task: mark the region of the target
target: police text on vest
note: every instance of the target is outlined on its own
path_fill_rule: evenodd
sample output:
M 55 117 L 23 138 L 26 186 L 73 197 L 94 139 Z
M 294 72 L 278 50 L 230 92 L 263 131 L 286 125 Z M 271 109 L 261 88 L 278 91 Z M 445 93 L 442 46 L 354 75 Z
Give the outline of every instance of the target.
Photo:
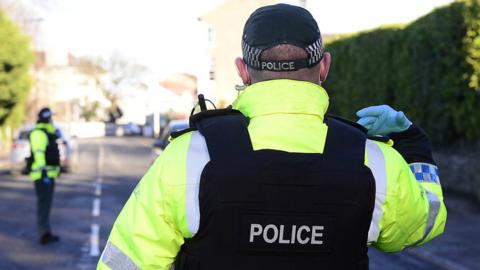
M 296 244 L 296 243 L 304 245 L 308 244 L 315 245 L 322 245 L 323 241 L 321 240 L 323 236 L 324 226 L 291 225 L 290 233 L 285 233 L 285 225 L 281 225 L 269 224 L 264 227 L 260 224 L 250 224 L 250 233 L 249 242 L 253 243 L 254 242 L 259 239 L 269 244 L 275 243 L 284 244 Z

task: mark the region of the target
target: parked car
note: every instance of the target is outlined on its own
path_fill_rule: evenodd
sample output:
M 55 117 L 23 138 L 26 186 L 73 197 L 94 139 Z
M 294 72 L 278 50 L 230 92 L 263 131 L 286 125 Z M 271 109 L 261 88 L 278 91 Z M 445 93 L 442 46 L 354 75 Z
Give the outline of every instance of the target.
M 56 142 L 59 144 L 60 158 L 60 163 L 62 172 L 71 173 L 74 171 L 77 165 L 77 158 L 78 154 L 76 150 L 77 146 L 75 142 L 60 126 L 56 126 L 59 136 L 59 140 Z
M 30 146 L 29 139 L 30 130 L 22 130 L 14 140 L 11 146 L 10 162 L 11 166 L 11 173 L 14 174 L 21 174 L 19 173 L 26 174 L 27 172 L 27 163 L 26 159 L 31 155 L 31 150 Z
M 126 136 L 137 136 L 141 135 L 142 131 L 141 127 L 138 125 L 134 123 L 131 122 L 123 126 L 123 135 Z
M 29 141 L 29 135 L 33 128 L 25 128 L 19 132 L 17 137 L 13 140 L 10 158 L 11 168 L 11 174 L 24 174 L 28 173 L 27 162 L 27 158 L 29 158 L 31 154 L 31 149 Z M 60 157 L 61 170 L 64 172 L 72 172 L 76 165 L 75 144 L 71 139 L 63 130 L 60 126 L 56 126 L 59 137 L 57 141 L 59 147 Z
M 160 137 L 156 140 L 153 146 L 155 151 L 156 155 L 159 155 L 167 146 L 169 142 L 169 138 L 172 132 L 178 131 L 189 127 L 189 123 L 188 120 L 171 120 L 166 126 L 161 133 Z

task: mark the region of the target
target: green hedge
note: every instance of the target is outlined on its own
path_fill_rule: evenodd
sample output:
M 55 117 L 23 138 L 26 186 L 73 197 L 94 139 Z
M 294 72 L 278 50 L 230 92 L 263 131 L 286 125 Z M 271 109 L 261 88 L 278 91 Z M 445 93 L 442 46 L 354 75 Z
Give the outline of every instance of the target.
M 326 48 L 332 55 L 332 64 L 328 79 L 325 83 L 325 88 L 329 91 L 331 98 L 331 112 L 355 120 L 354 112 L 358 109 L 367 106 L 385 103 L 405 112 L 412 121 L 419 123 L 429 134 L 435 143 L 447 143 L 461 139 L 476 140 L 480 138 L 480 0 L 468 0 L 455 2 L 445 7 L 439 8 L 406 26 L 374 30 L 327 43 Z
M 30 45 L 30 40 L 22 34 L 19 28 L 0 11 L 0 127 L 15 127 L 19 125 L 23 119 L 25 111 L 25 102 L 31 86 L 31 81 L 29 72 L 34 58 Z

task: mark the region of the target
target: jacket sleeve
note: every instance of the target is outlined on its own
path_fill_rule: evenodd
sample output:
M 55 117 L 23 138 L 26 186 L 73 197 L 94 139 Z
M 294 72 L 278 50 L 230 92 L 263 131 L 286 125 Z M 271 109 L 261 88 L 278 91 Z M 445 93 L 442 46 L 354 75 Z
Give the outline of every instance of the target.
M 182 211 L 182 203 L 184 199 L 183 168 L 185 161 L 185 150 L 188 146 L 188 140 L 184 138 L 179 143 L 175 141 L 176 146 L 169 145 L 144 176 L 131 195 L 114 224 L 105 248 L 98 263 L 97 269 L 123 269 L 127 270 L 134 269 L 169 269 L 184 241 L 184 236 L 180 222 L 176 219 L 177 213 Z
M 443 232 L 447 216 L 441 187 L 438 176 L 438 170 L 434 163 L 431 153 L 429 144 L 422 135 L 415 140 L 414 136 L 419 135 L 416 131 L 411 134 L 402 134 L 404 141 L 397 137 L 395 142 L 401 154 L 394 148 L 384 143 L 367 141 L 367 163 L 375 177 L 376 185 L 376 194 L 375 207 L 369 233 L 369 243 L 380 250 L 388 252 L 397 252 L 409 247 L 422 245 L 436 237 Z M 406 160 L 411 161 L 409 165 Z
M 45 153 L 47 146 L 48 142 L 48 138 L 47 136 L 43 131 L 39 130 L 33 130 L 30 135 L 29 140 L 30 138 L 30 144 L 34 159 L 34 163 L 32 165 L 32 170 L 36 171 L 38 170 L 42 170 L 46 165 L 46 157 Z
M 426 163 L 436 165 L 432 154 L 431 145 L 430 141 L 425 132 L 417 124 L 413 124 L 406 130 L 402 132 L 398 133 L 392 133 L 387 136 L 394 141 L 393 148 L 399 152 L 408 164 L 419 163 Z

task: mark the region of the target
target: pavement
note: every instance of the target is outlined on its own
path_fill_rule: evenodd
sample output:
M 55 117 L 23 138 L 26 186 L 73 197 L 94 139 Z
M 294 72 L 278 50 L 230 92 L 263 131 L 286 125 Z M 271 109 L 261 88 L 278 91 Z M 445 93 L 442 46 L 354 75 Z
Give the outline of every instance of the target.
M 16 270 L 21 269 L 94 269 L 116 217 L 138 181 L 153 161 L 151 145 L 153 141 L 145 138 L 111 138 L 80 140 L 78 149 L 79 161 L 76 171 L 69 174 L 63 174 L 57 182 L 51 221 L 54 232 L 61 237 L 61 241 L 47 246 L 38 246 L 35 228 L 35 197 L 31 181 L 25 176 L 10 176 L 8 172 L 0 169 L 0 269 Z M 370 248 L 370 270 L 386 269 L 392 270 L 411 269 L 429 270 L 438 269 L 478 269 L 478 257 L 480 250 L 480 205 L 459 195 L 447 193 L 446 198 L 448 212 L 448 219 L 445 234 L 424 246 L 394 254 L 387 254 Z
M 4 170 L 8 169 L 8 168 L 10 164 L 9 158 L 8 155 L 1 152 L 0 153 L 0 170 Z

